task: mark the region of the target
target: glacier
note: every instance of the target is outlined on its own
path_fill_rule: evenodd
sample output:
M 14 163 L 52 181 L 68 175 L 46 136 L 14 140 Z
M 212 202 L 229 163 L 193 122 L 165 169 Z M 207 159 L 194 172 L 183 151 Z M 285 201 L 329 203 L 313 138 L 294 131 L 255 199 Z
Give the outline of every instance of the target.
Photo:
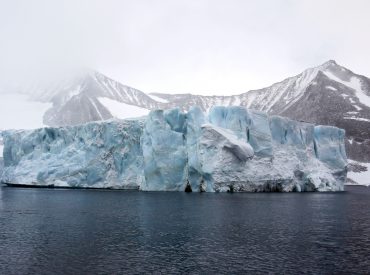
M 144 117 L 123 120 L 115 119 L 99 122 L 92 122 L 82 125 L 53 128 L 49 127 L 32 130 L 9 130 L 2 133 L 4 142 L 2 182 L 11 185 L 26 185 L 83 188 L 137 189 L 144 191 L 181 191 L 206 192 L 267 192 L 342 191 L 347 173 L 347 159 L 344 144 L 345 130 L 330 126 L 319 126 L 278 116 L 270 116 L 263 112 L 235 106 L 231 107 L 216 106 L 205 112 L 195 106 L 184 112 L 177 108 L 166 110 L 154 110 Z

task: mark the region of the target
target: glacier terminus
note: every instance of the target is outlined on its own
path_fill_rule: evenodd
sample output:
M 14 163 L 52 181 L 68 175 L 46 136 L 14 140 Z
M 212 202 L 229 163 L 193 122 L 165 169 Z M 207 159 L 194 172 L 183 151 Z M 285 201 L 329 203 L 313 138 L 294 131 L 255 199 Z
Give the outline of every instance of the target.
M 11 130 L 2 132 L 4 143 L 4 164 L 2 176 L 2 182 L 7 184 L 83 188 L 136 189 L 144 191 L 239 192 L 342 191 L 347 172 L 347 159 L 345 149 L 345 130 L 330 126 L 319 126 L 257 111 L 235 106 L 214 106 L 207 113 L 196 107 L 192 107 L 186 112 L 177 108 L 166 110 L 154 110 L 144 117 L 122 120 L 114 119 L 74 126 L 49 127 L 32 130 Z

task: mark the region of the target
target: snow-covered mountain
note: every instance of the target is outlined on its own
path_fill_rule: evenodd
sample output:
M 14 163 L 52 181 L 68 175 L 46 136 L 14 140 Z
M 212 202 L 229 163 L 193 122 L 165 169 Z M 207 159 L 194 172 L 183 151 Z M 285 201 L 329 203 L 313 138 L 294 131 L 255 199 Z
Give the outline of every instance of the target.
M 152 109 L 162 108 L 161 104 L 146 94 L 136 89 L 126 86 L 103 75 L 94 71 L 89 72 L 60 89 L 53 92 L 48 91 L 47 96 L 41 93 L 36 100 L 52 102 L 52 107 L 44 115 L 44 123 L 51 126 L 74 125 L 91 121 L 104 120 L 114 117 L 123 118 L 140 116 L 145 115 Z
M 126 86 L 103 75 L 95 71 L 88 71 L 69 79 L 64 79 L 51 85 L 41 85 L 38 87 L 32 87 L 22 90 L 13 90 L 0 92 L 0 129 L 19 128 L 27 129 L 36 128 L 44 126 L 56 126 L 75 125 L 93 121 L 104 120 L 115 117 L 122 118 L 135 117 L 145 115 L 152 109 L 164 108 L 163 103 L 136 89 Z
M 214 105 L 240 105 L 274 114 L 283 115 L 296 119 L 317 123 L 329 124 L 339 126 L 346 129 L 349 138 L 351 142 L 357 137 L 356 142 L 360 141 L 359 137 L 365 138 L 369 136 L 369 132 L 363 126 L 370 122 L 370 79 L 354 73 L 331 60 L 318 67 L 308 69 L 296 76 L 288 78 L 280 82 L 259 90 L 253 90 L 239 95 L 227 96 L 200 96 L 189 94 L 180 94 L 176 95 L 155 93 L 155 96 L 167 101 L 167 106 L 180 106 L 184 109 L 188 109 L 189 106 L 196 105 L 200 106 L 203 110 L 207 110 Z
M 179 107 L 183 110 L 187 110 L 192 106 L 197 105 L 204 111 L 208 111 L 214 105 L 231 106 L 245 106 L 249 108 L 317 124 L 332 125 L 346 129 L 346 148 L 349 158 L 358 162 L 351 162 L 350 169 L 363 170 L 361 163 L 370 163 L 370 79 L 364 76 L 356 74 L 331 60 L 319 66 L 308 69 L 301 73 L 265 88 L 246 92 L 238 95 L 226 96 L 205 96 L 189 94 L 168 94 L 158 93 L 148 94 L 122 84 L 94 71 L 86 72 L 73 78 L 46 89 L 34 89 L 30 92 L 22 92 L 22 94 L 0 94 L 0 129 L 9 128 L 33 128 L 45 125 L 55 126 L 74 125 L 92 121 L 108 119 L 114 117 L 123 118 L 141 116 L 154 109 Z

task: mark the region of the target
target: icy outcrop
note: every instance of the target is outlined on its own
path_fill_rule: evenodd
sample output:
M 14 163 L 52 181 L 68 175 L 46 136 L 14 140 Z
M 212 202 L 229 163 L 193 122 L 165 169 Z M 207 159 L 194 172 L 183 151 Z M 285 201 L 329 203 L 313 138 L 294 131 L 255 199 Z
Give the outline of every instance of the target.
M 142 151 L 144 159 L 144 170 L 145 180 L 140 188 L 143 190 L 174 191 L 183 191 L 187 175 L 186 172 L 187 156 L 187 152 L 185 140 L 186 122 L 185 114 L 176 109 L 167 111 L 157 110 L 150 113 L 145 124 L 143 135 L 141 140 L 142 146 Z
M 345 134 L 343 130 L 335 127 L 329 126 L 316 126 L 314 129 L 315 146 L 315 150 L 317 158 L 323 162 L 327 163 L 330 167 L 337 168 L 344 168 L 347 164 L 344 142 Z
M 277 116 L 270 117 L 263 112 L 248 110 L 243 107 L 214 107 L 206 114 L 196 107 L 192 107 L 186 114 L 178 109 L 152 111 L 146 118 L 127 120 L 112 120 L 98 123 L 94 122 L 78 126 L 58 128 L 44 128 L 31 131 L 9 131 L 4 133 L 4 171 L 2 177 L 2 182 L 14 184 L 66 186 L 72 187 L 139 189 L 146 191 L 178 191 L 191 190 L 197 192 L 254 191 L 341 191 L 346 177 L 347 161 L 344 146 L 344 130 L 328 126 L 318 126 Z
M 118 123 L 113 121 L 101 123 L 91 123 L 79 126 L 60 128 L 44 128 L 28 131 L 9 131 L 4 133 L 5 146 L 4 151 L 4 170 L 2 180 L 7 183 L 62 186 L 70 187 L 121 188 L 136 188 L 141 184 L 142 174 L 143 158 L 140 143 L 142 132 L 143 122 L 139 120 L 125 120 Z

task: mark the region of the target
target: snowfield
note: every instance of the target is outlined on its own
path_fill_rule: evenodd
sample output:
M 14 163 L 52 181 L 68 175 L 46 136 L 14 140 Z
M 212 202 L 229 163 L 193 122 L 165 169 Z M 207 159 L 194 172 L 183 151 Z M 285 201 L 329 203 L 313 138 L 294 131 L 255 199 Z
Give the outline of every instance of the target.
M 158 96 L 153 95 L 151 94 L 147 94 L 149 97 L 158 102 L 164 103 L 168 103 L 169 101 Z
M 11 129 L 33 129 L 45 126 L 43 122 L 43 117 L 45 113 L 52 105 L 51 103 L 47 103 L 37 102 L 29 100 L 29 96 L 20 94 L 0 94 L 0 130 Z
M 113 100 L 109 98 L 101 97 L 97 99 L 100 101 L 98 102 L 102 103 L 104 107 L 106 107 L 113 116 L 120 119 L 139 117 L 149 114 L 149 110 L 147 109 L 124 103 L 114 100 Z
M 353 172 L 355 171 L 350 171 L 347 173 L 347 177 L 355 182 L 360 185 L 365 185 L 370 186 L 370 163 L 365 163 L 352 160 L 348 160 L 350 164 L 360 165 L 366 169 L 366 171 L 361 171 Z M 346 183 L 350 185 L 352 184 L 350 183 Z
M 352 76 L 349 81 L 345 81 L 341 79 L 329 71 L 324 71 L 324 74 L 333 80 L 355 90 L 357 98 L 358 98 L 360 102 L 368 107 L 370 107 L 370 96 L 368 96 L 364 90 L 363 90 L 361 81 L 358 77 Z

